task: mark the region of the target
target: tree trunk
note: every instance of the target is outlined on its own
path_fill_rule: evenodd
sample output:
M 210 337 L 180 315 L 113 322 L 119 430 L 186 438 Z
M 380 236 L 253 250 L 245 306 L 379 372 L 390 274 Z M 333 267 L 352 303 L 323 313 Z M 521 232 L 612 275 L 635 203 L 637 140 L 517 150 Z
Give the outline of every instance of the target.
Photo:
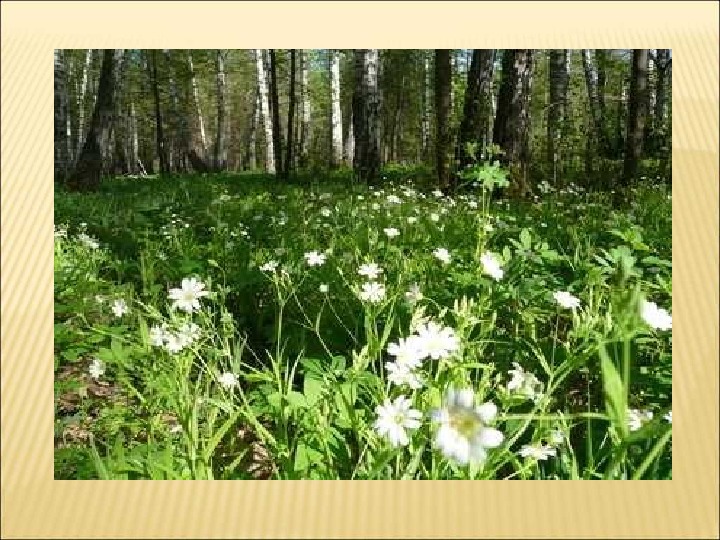
M 226 170 L 227 164 L 226 131 L 226 80 L 225 63 L 227 51 L 218 49 L 216 52 L 216 67 L 217 115 L 217 129 L 214 153 L 214 169 L 218 171 Z
M 355 143 L 353 162 L 355 177 L 358 181 L 366 183 L 374 181 L 378 177 L 380 166 L 378 120 L 378 79 L 377 75 L 378 61 L 378 49 L 355 49 L 354 54 L 354 75 L 355 81 L 352 105 L 353 130 Z
M 656 69 L 655 72 L 656 77 L 655 82 L 655 100 L 652 118 L 651 137 L 652 150 L 656 153 L 662 153 L 663 149 L 666 145 L 666 128 L 667 82 L 670 63 L 670 49 L 657 49 L 656 53 L 655 62 Z
M 160 166 L 160 174 L 166 174 L 169 170 L 169 166 L 167 154 L 167 150 L 162 116 L 157 69 L 156 51 L 153 49 L 151 52 L 151 68 L 152 89 L 154 98 L 156 133 L 156 145 Z
M 98 95 L 88 132 L 74 171 L 67 181 L 68 188 L 75 190 L 92 190 L 99 188 L 103 165 L 102 157 L 105 153 L 109 143 L 110 133 L 114 115 L 115 86 L 116 66 L 124 54 L 123 50 L 106 49 L 104 52 L 98 89 Z
M 450 139 L 449 122 L 451 102 L 451 51 L 447 49 L 435 49 L 435 98 L 436 120 L 436 169 L 439 188 L 445 191 L 449 186 L 449 153 Z
M 77 134 L 77 141 L 76 148 L 79 150 L 83 145 L 85 138 L 85 103 L 88 85 L 89 69 L 91 68 L 93 49 L 87 49 L 85 60 L 83 65 L 82 78 L 80 90 L 77 96 L 78 123 Z
M 66 73 L 64 61 L 64 54 L 62 50 L 56 49 L 54 52 L 54 173 L 55 181 L 62 182 L 67 178 L 69 167 L 69 159 L 67 130 L 68 110 L 66 80 Z
M 648 61 L 648 49 L 634 49 L 633 54 L 629 98 L 626 138 L 622 185 L 629 186 L 637 173 L 638 163 L 642 156 L 643 148 L 643 139 L 648 107 L 648 87 L 647 83 Z
M 472 53 L 472 58 L 468 74 L 467 89 L 465 95 L 463 114 L 459 130 L 455 157 L 460 171 L 472 163 L 472 157 L 467 152 L 467 143 L 478 143 L 477 153 L 483 152 L 489 141 L 486 140 L 491 110 L 490 84 L 493 74 L 494 49 L 475 49 Z
M 301 92 L 302 98 L 302 105 L 300 137 L 300 156 L 299 163 L 300 167 L 306 167 L 308 159 L 308 152 L 310 133 L 310 120 L 311 110 L 310 106 L 308 85 L 309 61 L 309 52 L 302 49 L 302 88 Z
M 192 58 L 192 51 L 188 51 L 188 63 L 194 102 L 196 111 L 200 134 L 202 154 L 204 156 L 207 150 L 207 141 L 204 121 L 200 105 L 199 92 L 194 70 Z
M 260 105 L 259 100 L 259 93 L 256 86 L 254 100 L 253 101 L 251 119 L 247 140 L 247 144 L 245 152 L 246 156 L 245 161 L 247 170 L 255 170 L 257 167 L 256 151 L 257 139 L 257 131 L 259 124 Z
M 331 84 L 331 113 L 330 117 L 331 125 L 331 166 L 338 166 L 342 161 L 343 146 L 342 133 L 342 120 L 340 82 L 340 50 L 331 50 L 329 63 Z
M 422 97 L 422 109 L 421 132 L 422 137 L 421 156 L 421 160 L 427 160 L 429 157 L 430 131 L 430 115 L 431 99 L 432 77 L 430 56 L 428 52 L 425 57 L 424 62 L 424 87 Z
M 600 155 L 605 156 L 609 155 L 608 141 L 605 132 L 603 121 L 604 97 L 601 96 L 598 79 L 598 73 L 596 69 L 593 65 L 589 49 L 582 49 L 582 59 L 586 83 L 590 112 L 595 140 L 597 141 L 597 147 Z
M 567 49 L 550 50 L 549 57 L 549 68 L 548 72 L 550 93 L 548 107 L 547 130 L 547 159 L 552 168 L 554 181 L 557 185 L 557 177 L 562 174 L 563 155 L 562 151 L 562 136 L 566 119 L 567 109 L 567 94 L 569 82 L 569 74 L 567 68 Z
M 275 152 L 273 142 L 273 133 L 272 124 L 269 107 L 269 85 L 266 72 L 262 49 L 256 49 L 256 56 L 257 72 L 262 118 L 265 133 L 266 153 L 266 169 L 268 173 L 275 174 L 276 170 L 275 157 Z
M 399 152 L 402 114 L 404 99 L 405 76 L 403 72 L 401 76 L 399 91 L 397 92 L 395 109 L 391 126 L 391 130 L 389 138 L 390 149 L 389 154 L 390 161 L 394 162 L 398 162 L 399 156 Z
M 493 138 L 495 144 L 499 145 L 504 153 L 503 161 L 510 166 L 513 185 L 512 191 L 521 196 L 529 194 L 528 173 L 528 168 L 530 156 L 529 135 L 530 129 L 530 101 L 533 63 L 532 58 L 533 51 L 528 49 L 509 50 L 504 51 L 502 67 L 503 75 L 497 107 Z
M 270 64 L 269 68 L 270 74 L 270 93 L 272 121 L 272 134 L 274 154 L 274 160 L 278 171 L 282 173 L 283 169 L 282 156 L 282 138 L 278 95 L 277 76 L 277 68 L 276 53 L 275 49 L 269 49 L 269 54 Z
M 296 53 L 295 49 L 290 49 L 290 70 L 289 93 L 288 118 L 287 123 L 287 135 L 286 154 L 284 162 L 284 175 L 285 179 L 289 178 L 292 167 L 293 159 L 294 133 L 294 127 L 293 123 L 295 111 L 295 82 L 296 60 Z
M 353 158 L 355 149 L 355 145 L 354 128 L 353 126 L 354 122 L 353 115 L 351 110 L 350 120 L 349 125 L 347 138 L 345 144 L 345 163 L 352 167 Z

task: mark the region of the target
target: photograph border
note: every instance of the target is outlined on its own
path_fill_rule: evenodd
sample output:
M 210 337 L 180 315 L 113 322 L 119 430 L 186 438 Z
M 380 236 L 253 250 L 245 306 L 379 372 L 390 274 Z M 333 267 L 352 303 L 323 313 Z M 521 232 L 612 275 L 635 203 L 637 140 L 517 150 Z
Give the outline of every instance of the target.
M 317 2 L 3 2 L 1 6 L 1 281 L 1 409 L 2 538 L 231 538 L 238 537 L 369 538 L 392 537 L 427 538 L 716 538 L 720 532 L 718 517 L 718 311 L 719 167 L 718 74 L 719 4 L 710 2 Z M 315 482 L 53 481 L 53 204 L 53 50 L 79 48 L 250 48 L 269 47 L 487 48 L 494 47 L 575 48 L 671 48 L 674 56 L 672 93 L 673 233 L 674 397 L 673 480 L 649 482 L 355 481 Z

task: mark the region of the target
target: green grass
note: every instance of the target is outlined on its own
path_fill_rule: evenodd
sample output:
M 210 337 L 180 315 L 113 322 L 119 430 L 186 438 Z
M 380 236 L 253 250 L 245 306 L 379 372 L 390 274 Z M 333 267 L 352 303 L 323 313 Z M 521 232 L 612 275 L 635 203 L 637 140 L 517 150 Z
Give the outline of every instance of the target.
M 627 194 L 627 208 L 612 209 L 609 195 L 573 189 L 543 194 L 530 202 L 505 201 L 477 185 L 448 200 L 417 184 L 409 194 L 409 178 L 423 175 L 398 169 L 386 172 L 385 184 L 371 188 L 350 185 L 341 175 L 285 184 L 265 175 L 219 175 L 107 180 L 99 193 L 78 195 L 55 190 L 55 282 L 56 478 L 207 479 L 273 478 L 278 479 L 456 479 L 671 479 L 671 424 L 663 417 L 671 408 L 671 332 L 652 329 L 641 318 L 641 302 L 646 299 L 671 312 L 671 200 L 667 188 L 639 187 Z M 473 388 L 477 403 L 493 402 L 497 407 L 496 419 L 486 425 L 503 433 L 502 443 L 487 449 L 485 461 L 464 466 L 445 456 L 435 443 L 439 425 L 431 419 L 450 388 Z M 426 358 L 418 369 L 421 388 L 399 387 L 388 382 L 388 347 L 429 319 L 453 331 L 458 345 L 447 358 Z M 374 428 L 378 405 L 403 394 L 422 415 L 405 446 L 395 447 Z M 190 276 L 203 282 L 210 294 L 200 299 L 201 310 L 190 314 L 171 308 L 168 292 Z M 151 329 L 166 324 L 172 332 L 192 321 L 199 335 L 176 354 L 152 344 Z M 360 265 L 377 262 L 386 294 L 378 304 L 360 300 Z M 521 456 L 522 446 L 542 443 L 552 447 L 556 455 L 540 461 Z M 497 281 L 485 272 L 479 258 L 493 252 L 502 265 L 503 277 Z M 627 426 L 628 409 L 653 411 L 653 418 L 634 431 Z M 507 390 L 515 362 L 524 370 L 527 393 Z M 556 291 L 569 291 L 582 302 L 577 310 L 561 308 L 552 296 Z M 323 265 L 309 267 L 304 255 L 312 250 L 327 254 Z M 130 311 L 117 318 L 110 306 L 122 297 Z M 404 293 L 415 283 L 424 297 L 411 304 Z M 88 368 L 95 357 L 105 369 L 97 379 L 90 376 Z M 447 248 L 452 260 L 445 265 L 432 254 L 436 248 Z M 480 181 L 495 182 L 498 173 L 478 168 Z M 236 385 L 220 385 L 221 374 L 235 374 Z M 77 237 L 83 233 L 100 242 L 97 250 Z M 275 271 L 260 270 L 269 260 L 279 263 Z M 401 233 L 390 239 L 383 229 L 394 227 Z M 401 199 L 400 205 L 387 200 L 392 193 Z

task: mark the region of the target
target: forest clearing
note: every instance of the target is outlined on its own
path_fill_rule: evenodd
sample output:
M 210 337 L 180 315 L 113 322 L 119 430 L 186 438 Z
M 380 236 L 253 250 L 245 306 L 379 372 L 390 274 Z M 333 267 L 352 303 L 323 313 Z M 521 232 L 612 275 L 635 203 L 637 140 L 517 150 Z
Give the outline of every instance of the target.
M 670 50 L 258 49 L 254 50 L 56 50 L 55 56 L 55 479 L 672 479 L 672 323 L 671 54 Z

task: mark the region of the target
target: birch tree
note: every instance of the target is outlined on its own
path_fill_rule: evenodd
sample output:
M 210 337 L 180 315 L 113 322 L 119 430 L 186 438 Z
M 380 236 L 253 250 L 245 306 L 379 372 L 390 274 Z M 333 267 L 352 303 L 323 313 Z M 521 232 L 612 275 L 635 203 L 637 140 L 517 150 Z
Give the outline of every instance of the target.
M 272 124 L 269 107 L 269 89 L 262 49 L 256 49 L 256 59 L 258 87 L 262 120 L 265 134 L 266 152 L 266 169 L 268 173 L 275 174 L 276 170 L 275 159 L 275 152 L 273 142 L 273 133 Z
M 331 90 L 331 113 L 330 117 L 331 129 L 331 166 L 337 166 L 342 162 L 343 150 L 342 125 L 342 120 L 340 84 L 340 50 L 331 50 L 329 54 L 330 58 L 329 66 L 330 68 Z

